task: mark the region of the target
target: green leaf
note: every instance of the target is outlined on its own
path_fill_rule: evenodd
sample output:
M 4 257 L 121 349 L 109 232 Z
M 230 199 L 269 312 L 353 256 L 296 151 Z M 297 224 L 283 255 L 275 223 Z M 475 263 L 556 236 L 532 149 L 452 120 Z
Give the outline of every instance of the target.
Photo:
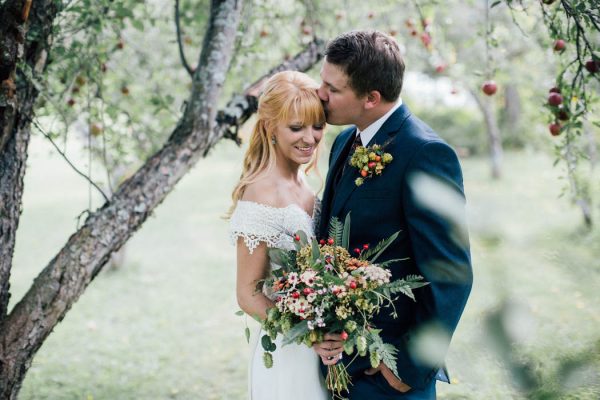
M 320 258 L 321 255 L 319 246 L 317 241 L 315 240 L 317 239 L 313 239 L 312 242 L 312 259 L 313 263 L 317 261 L 316 260 Z
M 502 0 L 497 0 L 495 1 L 491 4 L 490 9 L 495 7 L 502 3 Z
M 398 236 L 400 232 L 396 232 L 388 238 L 378 243 L 372 250 L 370 248 L 364 256 L 364 258 L 368 260 L 374 264 L 377 259 L 391 244 Z M 376 254 L 372 257 L 371 259 L 371 254 Z
M 337 217 L 333 217 L 330 222 L 329 229 L 329 237 L 334 239 L 334 245 L 339 246 L 341 246 L 343 231 L 343 226 L 339 219 Z
M 385 268 L 392 264 L 396 262 L 409 260 L 411 258 L 407 257 L 404 257 L 406 258 L 397 259 L 385 260 L 387 261 L 377 264 L 377 265 L 382 268 Z
M 416 301 L 412 289 L 420 288 L 429 284 L 428 282 L 423 281 L 423 277 L 416 275 L 409 275 L 404 279 L 396 280 L 382 287 L 382 290 L 385 292 L 389 291 L 390 293 L 395 294 L 400 293 L 405 295 L 410 298 L 414 301 Z
M 238 310 L 239 311 L 235 312 L 235 315 L 238 316 L 242 316 L 246 313 L 242 310 Z
M 292 328 L 284 337 L 282 342 L 283 346 L 294 342 L 296 339 L 305 334 L 309 331 L 308 326 L 308 321 L 304 320 Z
M 342 232 L 342 237 L 341 244 L 343 248 L 349 249 L 350 243 L 349 245 L 350 229 L 351 221 L 350 216 L 350 212 L 346 215 L 345 219 Z
M 249 344 L 250 336 L 250 330 L 247 326 L 245 329 L 245 337 L 248 344 Z
M 271 338 L 267 335 L 266 334 L 262 336 L 261 341 L 262 346 L 265 351 L 272 352 L 276 350 L 276 346 L 275 343 L 272 342 Z
M 139 31 L 142 32 L 144 31 L 144 22 L 138 19 L 131 19 L 131 23 L 134 28 Z

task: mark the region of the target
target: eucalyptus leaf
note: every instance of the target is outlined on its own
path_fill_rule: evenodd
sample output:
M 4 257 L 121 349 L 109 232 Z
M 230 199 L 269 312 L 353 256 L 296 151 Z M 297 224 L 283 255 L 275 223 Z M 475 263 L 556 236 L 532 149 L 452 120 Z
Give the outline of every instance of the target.
M 344 248 L 349 249 L 350 245 L 349 241 L 350 233 L 350 229 L 351 221 L 350 216 L 350 212 L 346 215 L 344 223 L 342 235 L 341 246 Z
M 285 335 L 281 344 L 286 345 L 295 342 L 297 338 L 305 334 L 309 331 L 308 326 L 308 321 L 304 320 L 295 326 Z

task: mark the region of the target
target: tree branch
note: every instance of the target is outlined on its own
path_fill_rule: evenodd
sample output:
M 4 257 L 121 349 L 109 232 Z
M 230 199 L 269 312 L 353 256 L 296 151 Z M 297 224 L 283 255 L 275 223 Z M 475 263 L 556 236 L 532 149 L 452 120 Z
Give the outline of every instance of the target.
M 67 163 L 75 172 L 81 176 L 87 181 L 95 188 L 97 189 L 99 193 L 103 196 L 104 200 L 108 203 L 109 199 L 99 186 L 91 180 L 89 176 L 82 172 L 70 161 L 66 155 L 58 146 L 52 139 L 34 119 L 33 123 L 40 133 L 49 140 L 58 153 L 62 156 Z
M 178 47 L 181 60 L 182 64 L 191 77 L 194 73 L 194 69 L 190 67 L 185 56 L 181 35 L 180 20 L 179 4 L 179 0 L 175 0 L 175 4 L 174 8 L 175 14 L 174 20 L 175 18 L 176 31 Z

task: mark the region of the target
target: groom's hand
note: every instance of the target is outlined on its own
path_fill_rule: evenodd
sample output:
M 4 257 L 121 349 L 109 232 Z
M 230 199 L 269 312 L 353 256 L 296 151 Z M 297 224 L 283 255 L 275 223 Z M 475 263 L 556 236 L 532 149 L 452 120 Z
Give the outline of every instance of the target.
M 378 372 L 381 372 L 383 376 L 391 387 L 398 391 L 403 393 L 408 392 L 411 388 L 410 386 L 403 382 L 397 377 L 394 374 L 382 361 L 377 368 L 370 368 L 364 372 L 368 375 L 373 375 Z
M 324 365 L 334 365 L 341 359 L 343 350 L 343 346 L 344 342 L 340 334 L 334 334 L 328 333 L 324 335 L 324 340 L 321 342 L 313 344 L 313 348 L 321 358 Z

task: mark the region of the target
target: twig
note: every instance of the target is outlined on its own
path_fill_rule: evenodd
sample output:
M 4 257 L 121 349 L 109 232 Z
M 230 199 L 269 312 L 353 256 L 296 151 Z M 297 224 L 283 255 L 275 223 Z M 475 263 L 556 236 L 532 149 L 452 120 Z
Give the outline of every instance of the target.
M 175 16 L 176 32 L 179 51 L 180 56 L 182 64 L 191 77 L 194 73 L 194 69 L 190 67 L 186 59 L 181 38 L 180 16 L 179 9 L 179 0 L 175 0 Z
M 105 200 L 107 202 L 109 202 L 109 199 L 98 185 L 92 181 L 89 177 L 78 169 L 68 158 L 65 153 L 63 153 L 56 143 L 53 140 L 49 134 L 44 131 L 36 120 L 30 120 L 35 126 L 51 143 L 55 148 L 59 154 L 60 154 L 76 173 L 80 175 L 90 183 L 94 187 L 98 190 Z

